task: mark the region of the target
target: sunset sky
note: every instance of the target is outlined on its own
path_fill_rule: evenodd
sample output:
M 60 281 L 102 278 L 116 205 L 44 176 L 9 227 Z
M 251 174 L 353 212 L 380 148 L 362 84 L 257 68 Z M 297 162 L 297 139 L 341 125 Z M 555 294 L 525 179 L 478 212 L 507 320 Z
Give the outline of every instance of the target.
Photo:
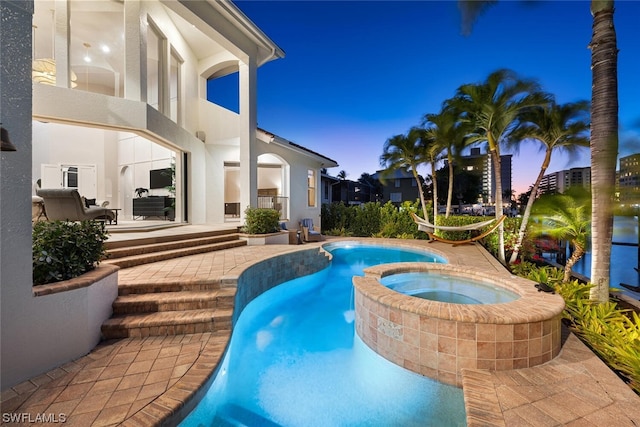
M 455 1 L 240 1 L 234 3 L 279 46 L 286 52 L 286 57 L 264 65 L 258 71 L 258 126 L 336 160 L 340 166 L 329 171 L 333 175 L 345 169 L 348 179 L 357 180 L 363 172 L 372 173 L 380 169 L 379 158 L 386 140 L 419 124 L 425 114 L 439 112 L 442 102 L 453 96 L 459 86 L 466 83 L 480 83 L 491 71 L 508 67 L 523 77 L 535 79 L 561 103 L 591 99 L 590 41 L 592 20 L 588 1 L 500 1 L 479 18 L 468 36 L 462 36 L 460 15 Z M 618 1 L 616 5 L 615 20 L 619 51 L 620 156 L 640 152 L 640 35 L 640 1 Z M 516 195 L 527 190 L 537 175 L 543 156 L 531 143 L 513 157 L 513 185 Z M 556 155 L 547 172 L 590 165 L 590 153 L 586 152 L 571 162 L 566 156 Z

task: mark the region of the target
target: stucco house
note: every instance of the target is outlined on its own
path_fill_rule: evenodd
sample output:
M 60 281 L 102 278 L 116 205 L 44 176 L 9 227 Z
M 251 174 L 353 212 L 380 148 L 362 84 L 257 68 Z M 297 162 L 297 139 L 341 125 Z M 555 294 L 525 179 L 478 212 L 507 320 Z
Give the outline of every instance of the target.
M 230 1 L 101 0 L 97 1 L 46 0 L 30 1 L 8 0 L 0 3 L 2 75 L 0 81 L 2 126 L 9 131 L 17 152 L 2 152 L 1 214 L 2 389 L 89 351 L 96 342 L 82 333 L 82 319 L 63 320 L 61 312 L 46 320 L 42 313 L 64 311 L 64 307 L 87 304 L 85 296 L 62 296 L 47 302 L 31 294 L 31 197 L 38 188 L 72 187 L 87 198 L 108 201 L 110 207 L 119 209 L 120 219 L 134 219 L 135 188 L 149 189 L 149 195 L 175 198 L 175 221 L 195 224 L 242 223 L 246 206 L 274 207 L 281 212 L 281 220 L 296 228 L 300 219 L 309 217 L 320 224 L 320 169 L 337 166 L 335 161 L 257 127 L 257 71 L 260 66 L 284 56 L 284 52 Z M 209 101 L 208 81 L 237 73 L 238 113 Z M 159 172 L 174 169 L 175 193 L 154 181 Z M 64 332 L 76 328 L 76 336 L 67 339 Z

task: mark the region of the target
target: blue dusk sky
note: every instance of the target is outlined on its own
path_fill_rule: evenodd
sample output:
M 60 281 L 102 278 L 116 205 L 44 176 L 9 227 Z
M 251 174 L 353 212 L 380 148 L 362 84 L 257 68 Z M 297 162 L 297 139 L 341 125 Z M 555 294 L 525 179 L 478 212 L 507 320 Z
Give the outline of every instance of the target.
M 588 1 L 500 1 L 477 19 L 469 36 L 462 35 L 460 15 L 456 1 L 238 1 L 234 3 L 286 53 L 285 58 L 268 63 L 258 69 L 258 126 L 337 161 L 340 166 L 329 170 L 332 176 L 345 169 L 348 179 L 357 180 L 363 172 L 372 173 L 380 169 L 379 158 L 386 140 L 419 124 L 426 113 L 439 113 L 443 101 L 453 96 L 460 84 L 481 82 L 493 71 L 502 68 L 512 69 L 523 77 L 535 79 L 561 103 L 591 99 L 590 41 L 592 21 Z M 620 131 L 620 156 L 640 152 L 640 2 L 617 0 L 614 17 L 619 51 L 618 62 Z M 516 195 L 527 190 L 539 172 L 542 156 L 536 144 L 530 143 L 513 156 L 513 185 Z M 556 153 L 547 172 L 590 165 L 590 153 L 586 151 L 574 160 Z

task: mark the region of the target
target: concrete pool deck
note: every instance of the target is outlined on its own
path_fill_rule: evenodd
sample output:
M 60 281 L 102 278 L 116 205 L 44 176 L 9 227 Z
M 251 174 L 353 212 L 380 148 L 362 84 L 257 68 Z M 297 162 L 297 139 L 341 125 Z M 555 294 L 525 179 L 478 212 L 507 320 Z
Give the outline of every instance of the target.
M 115 340 L 101 343 L 89 354 L 2 392 L 0 399 L 3 425 L 29 425 L 48 420 L 50 424 L 65 420 L 65 425 L 90 426 L 126 425 L 133 426 L 172 425 L 175 416 L 210 379 L 227 346 L 231 331 Z M 559 356 L 546 364 L 531 368 L 497 372 L 467 369 L 462 377 L 468 426 L 554 426 L 563 425 L 586 426 L 640 426 L 640 398 L 582 343 L 573 334 L 567 334 Z M 141 280 L 171 281 L 223 277 L 236 277 L 249 267 L 272 256 L 315 247 L 328 241 L 345 240 L 364 240 L 393 244 L 414 245 L 445 255 L 451 264 L 477 268 L 489 273 L 508 277 L 509 273 L 480 246 L 470 245 L 453 248 L 448 244 L 388 239 L 333 239 L 301 246 L 289 245 L 248 246 L 158 262 L 119 270 L 119 284 L 132 283 Z

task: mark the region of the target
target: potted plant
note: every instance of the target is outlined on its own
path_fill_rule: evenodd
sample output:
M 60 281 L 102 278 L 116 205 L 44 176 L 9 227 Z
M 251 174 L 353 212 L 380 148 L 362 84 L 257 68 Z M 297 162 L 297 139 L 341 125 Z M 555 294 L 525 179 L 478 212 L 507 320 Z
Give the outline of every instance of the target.
M 144 197 L 143 196 L 143 194 L 147 193 L 148 195 L 149 190 L 145 188 L 140 187 L 135 189 L 135 192 L 138 198 Z

